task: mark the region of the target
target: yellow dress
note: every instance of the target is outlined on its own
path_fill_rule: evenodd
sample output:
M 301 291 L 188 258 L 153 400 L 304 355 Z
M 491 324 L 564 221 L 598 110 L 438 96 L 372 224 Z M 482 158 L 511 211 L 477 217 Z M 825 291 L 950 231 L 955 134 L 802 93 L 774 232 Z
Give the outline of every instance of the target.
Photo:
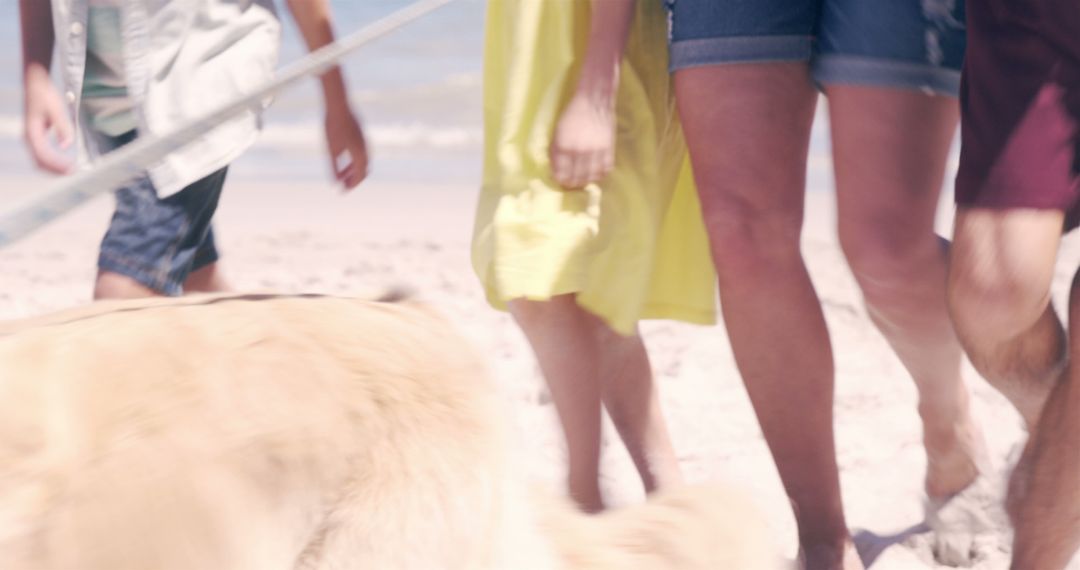
M 473 266 L 493 307 L 503 309 L 511 299 L 546 300 L 556 295 L 576 293 L 578 303 L 622 334 L 632 334 L 640 318 L 666 318 L 711 325 L 716 319 L 716 282 L 698 202 L 675 109 L 674 96 L 667 69 L 667 19 L 660 0 L 639 0 L 621 71 L 617 103 L 616 165 L 602 182 L 577 191 L 565 191 L 551 176 L 548 151 L 556 122 L 574 90 L 589 33 L 589 0 L 489 0 L 487 8 L 484 92 L 484 168 L 472 249 Z

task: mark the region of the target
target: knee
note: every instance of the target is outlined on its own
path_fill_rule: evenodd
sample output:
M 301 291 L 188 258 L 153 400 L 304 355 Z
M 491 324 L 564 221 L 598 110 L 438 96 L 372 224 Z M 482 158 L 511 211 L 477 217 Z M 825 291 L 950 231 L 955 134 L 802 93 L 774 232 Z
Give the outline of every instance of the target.
M 513 299 L 508 302 L 508 310 L 516 323 L 531 342 L 556 343 L 572 338 L 579 338 L 592 332 L 593 322 L 600 320 L 592 316 L 578 304 L 576 294 L 555 295 L 547 300 L 532 300 L 524 298 Z M 589 342 L 594 342 L 594 338 L 590 335 Z
M 545 300 L 514 299 L 508 302 L 508 308 L 511 315 L 521 328 L 527 333 L 535 329 L 547 326 L 567 320 L 576 307 L 576 302 L 572 295 L 562 295 Z
M 976 340 L 985 347 L 987 343 L 1010 341 L 1030 329 L 1047 314 L 1062 223 L 1060 212 L 1039 210 L 1023 210 L 961 209 L 957 214 L 950 260 L 947 292 L 949 308 L 957 331 L 967 345 Z
M 841 224 L 839 231 L 840 245 L 851 270 L 867 302 L 873 306 L 889 305 L 904 301 L 909 297 L 906 293 L 914 284 L 925 279 L 927 272 L 936 272 L 937 279 L 941 279 L 944 264 L 942 246 L 938 237 L 930 232 L 915 236 L 902 232 L 893 232 L 862 226 L 855 228 Z
M 778 263 L 785 263 L 800 260 L 801 209 L 770 207 L 737 198 L 733 199 L 703 201 L 703 213 L 714 260 L 722 279 L 725 274 L 740 275 L 761 270 Z
M 1032 327 L 1042 316 L 1051 301 L 1049 287 L 1038 279 L 1031 279 L 1029 275 L 983 260 L 972 260 L 954 256 L 950 265 L 947 290 L 948 304 L 957 332 L 963 337 L 1002 341 L 1012 338 Z

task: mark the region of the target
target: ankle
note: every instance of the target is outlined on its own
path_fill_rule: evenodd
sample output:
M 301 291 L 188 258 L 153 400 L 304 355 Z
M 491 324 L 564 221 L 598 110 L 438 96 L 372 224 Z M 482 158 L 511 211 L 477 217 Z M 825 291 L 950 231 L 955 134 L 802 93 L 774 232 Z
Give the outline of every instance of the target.
M 568 483 L 568 492 L 570 497 L 581 510 L 587 513 L 596 513 L 604 510 L 605 507 L 600 489 L 596 477 L 590 482 L 584 482 L 571 478 Z
M 851 544 L 851 536 L 846 526 L 835 526 L 835 528 L 829 529 L 820 525 L 816 525 L 811 529 L 800 529 L 799 540 L 800 549 L 809 552 L 816 550 L 841 552 L 847 545 Z
M 647 454 L 644 459 L 635 461 L 635 467 L 643 485 L 645 492 L 649 494 L 675 486 L 681 485 L 684 481 L 677 460 L 672 452 Z
M 594 514 L 599 513 L 605 510 L 605 506 L 600 496 L 582 496 L 571 491 L 571 498 L 581 511 L 588 514 Z
M 970 394 L 966 385 L 961 378 L 942 378 L 936 385 L 951 384 L 955 387 L 943 393 L 940 389 L 931 394 L 923 393 L 927 390 L 920 389 L 918 411 L 924 425 L 955 425 L 970 422 L 971 400 Z
M 843 539 L 838 541 L 834 538 L 817 542 L 809 542 L 805 539 L 800 540 L 799 558 L 802 570 L 851 570 L 862 567 L 850 537 L 845 533 Z
M 922 425 L 924 443 L 930 451 L 949 451 L 958 446 L 970 445 L 976 431 L 976 423 L 971 413 L 970 407 L 966 399 L 945 405 L 938 403 L 920 404 L 918 409 Z

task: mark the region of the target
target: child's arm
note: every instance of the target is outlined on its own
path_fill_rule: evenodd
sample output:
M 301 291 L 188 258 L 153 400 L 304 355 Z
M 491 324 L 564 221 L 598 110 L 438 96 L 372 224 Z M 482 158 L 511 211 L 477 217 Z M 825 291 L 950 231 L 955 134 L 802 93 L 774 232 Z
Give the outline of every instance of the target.
M 324 98 L 326 138 L 332 167 L 335 177 L 349 189 L 356 187 L 367 175 L 368 158 L 365 140 L 360 124 L 349 104 L 346 85 L 340 68 L 336 67 L 320 76 Z M 315 50 L 334 42 L 334 37 L 328 0 L 288 0 L 288 6 L 309 50 Z M 36 0 L 22 0 L 32 2 Z
M 591 26 L 589 39 L 575 93 L 558 121 L 551 146 L 552 173 L 556 181 L 568 188 L 579 188 L 603 178 L 613 168 L 615 144 L 615 104 L 619 78 L 619 70 L 634 11 L 634 0 L 592 0 Z
M 50 79 L 49 71 L 54 45 L 54 33 L 50 0 L 19 0 L 23 56 L 24 116 L 24 140 L 38 168 L 55 173 L 65 173 L 71 170 L 72 162 L 59 152 L 50 141 L 50 134 L 54 136 L 61 149 L 70 146 L 74 138 L 73 127 L 63 100 Z

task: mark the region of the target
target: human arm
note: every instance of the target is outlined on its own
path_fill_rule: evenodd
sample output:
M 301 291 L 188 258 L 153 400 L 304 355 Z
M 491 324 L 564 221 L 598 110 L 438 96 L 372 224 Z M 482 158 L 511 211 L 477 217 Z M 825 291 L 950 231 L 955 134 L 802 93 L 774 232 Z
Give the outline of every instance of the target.
M 49 72 L 54 46 L 54 31 L 50 0 L 19 0 L 23 58 L 22 62 L 24 99 L 24 141 L 35 163 L 42 170 L 59 174 L 68 173 L 74 164 L 58 150 L 69 148 L 74 139 L 74 130 L 66 105 L 51 79 Z
M 580 188 L 589 183 L 599 181 L 613 168 L 615 159 L 616 97 L 619 80 L 619 71 L 635 8 L 635 0 L 591 0 L 590 34 L 574 94 L 557 122 L 550 150 L 553 178 L 566 188 Z
M 348 189 L 354 188 L 367 176 L 368 158 L 366 143 L 360 122 L 350 106 L 346 84 L 340 67 L 335 67 L 320 77 L 324 100 L 326 141 L 335 178 Z M 309 50 L 313 51 L 335 42 L 329 0 L 288 0 L 288 6 Z

